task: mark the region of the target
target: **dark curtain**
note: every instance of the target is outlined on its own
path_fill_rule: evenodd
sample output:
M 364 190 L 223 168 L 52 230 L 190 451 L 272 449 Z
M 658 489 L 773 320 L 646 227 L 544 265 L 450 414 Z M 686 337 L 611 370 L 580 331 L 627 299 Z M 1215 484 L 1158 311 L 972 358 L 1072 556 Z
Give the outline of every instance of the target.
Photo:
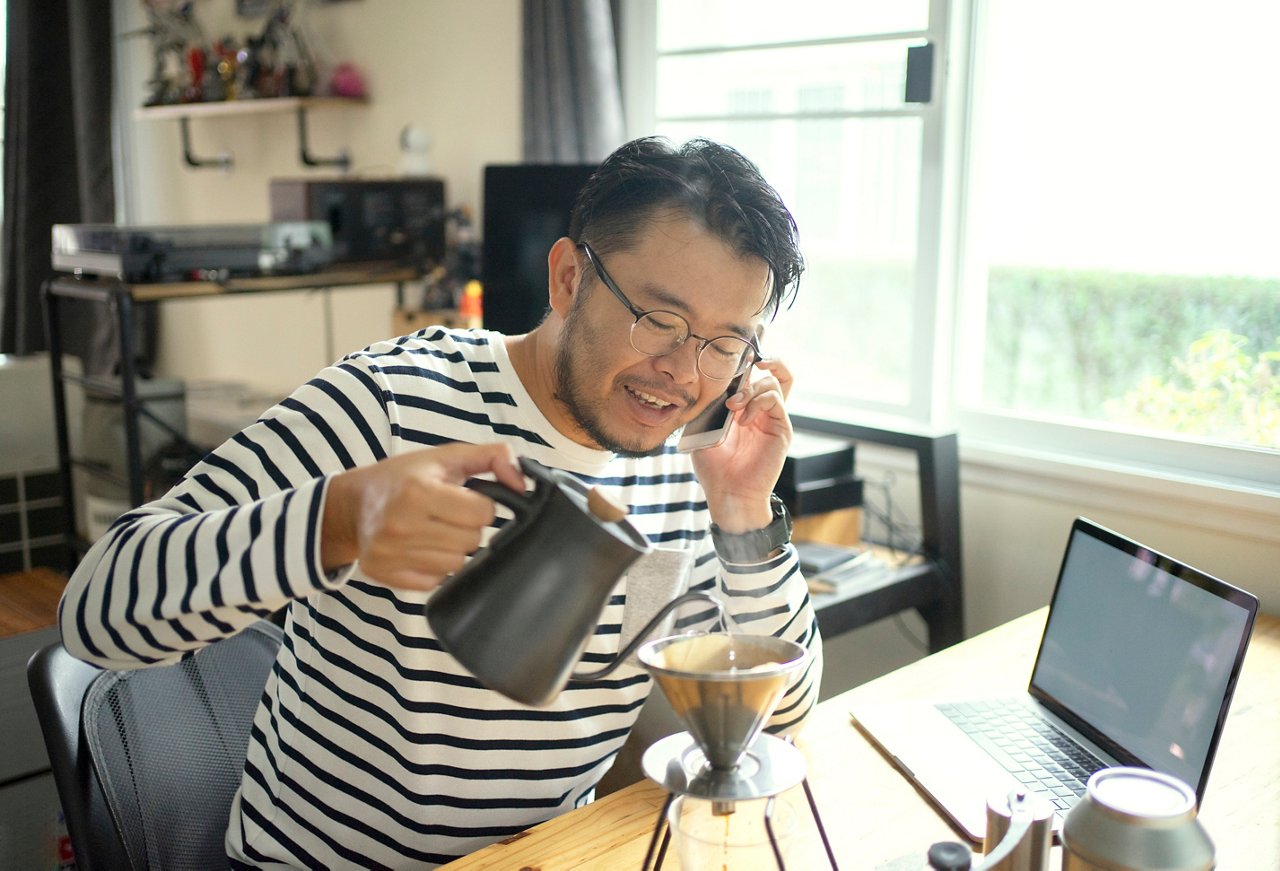
M 600 161 L 625 140 L 615 23 L 617 6 L 609 0 L 523 0 L 523 125 L 525 162 L 537 163 L 594 163 Z
M 112 100 L 112 38 L 111 3 L 103 0 L 9 0 L 5 94 L 3 259 L 0 263 L 4 293 L 0 304 L 0 353 L 28 354 L 46 349 L 40 298 L 40 287 L 50 275 L 51 226 L 56 223 L 113 223 L 114 215 L 111 108 Z M 66 352 L 82 357 L 86 374 L 109 374 L 117 365 L 112 319 L 103 308 L 80 303 L 62 306 Z M 150 329 L 142 329 L 143 347 Z

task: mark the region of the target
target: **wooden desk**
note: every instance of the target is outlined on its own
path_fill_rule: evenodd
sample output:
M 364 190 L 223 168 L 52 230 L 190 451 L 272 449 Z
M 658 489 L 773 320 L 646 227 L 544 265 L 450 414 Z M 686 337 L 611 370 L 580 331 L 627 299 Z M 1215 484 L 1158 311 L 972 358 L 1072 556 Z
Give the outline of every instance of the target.
M 924 866 L 925 850 L 935 841 L 964 839 L 869 743 L 850 722 L 847 710 L 852 698 L 911 698 L 948 693 L 1018 691 L 1026 686 L 1046 611 L 1042 609 L 822 703 L 799 741 L 809 761 L 809 778 L 842 869 L 916 870 Z M 1280 868 L 1280 617 L 1261 617 L 1255 630 L 1202 809 L 1202 819 L 1216 846 L 1219 869 Z M 647 780 L 446 866 L 451 869 L 640 869 L 664 794 Z M 805 869 L 828 868 L 798 788 L 789 797 L 802 812 L 804 844 L 788 866 Z M 663 867 L 677 869 L 679 862 L 670 852 Z M 1060 862 L 1060 848 L 1054 848 L 1054 867 Z

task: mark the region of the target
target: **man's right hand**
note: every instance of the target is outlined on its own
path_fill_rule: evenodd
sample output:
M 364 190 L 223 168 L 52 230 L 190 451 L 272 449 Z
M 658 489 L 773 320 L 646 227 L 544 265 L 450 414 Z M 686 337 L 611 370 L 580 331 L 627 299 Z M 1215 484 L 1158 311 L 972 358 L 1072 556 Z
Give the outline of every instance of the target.
M 524 478 L 511 448 L 504 444 L 473 445 L 455 444 L 403 454 L 338 474 L 329 483 L 323 514 L 320 557 L 326 572 L 359 561 L 362 574 L 390 586 L 421 590 L 432 590 L 448 575 L 458 570 L 480 545 L 482 530 L 495 519 L 495 504 L 490 498 L 461 485 L 470 477 L 487 472 L 516 492 L 524 492 Z

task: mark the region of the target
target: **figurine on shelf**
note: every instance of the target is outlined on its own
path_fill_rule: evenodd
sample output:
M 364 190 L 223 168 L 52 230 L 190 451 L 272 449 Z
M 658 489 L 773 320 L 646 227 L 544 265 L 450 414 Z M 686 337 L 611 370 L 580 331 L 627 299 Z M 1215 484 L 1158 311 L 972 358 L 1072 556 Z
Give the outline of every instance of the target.
M 282 61 L 283 52 L 278 45 L 271 43 L 264 43 L 261 48 L 261 63 L 256 85 L 258 96 L 263 97 L 281 97 L 290 95 L 286 84 L 287 78 L 285 66 Z
M 235 58 L 237 49 L 233 37 L 225 36 L 215 42 L 210 53 L 210 59 L 205 69 L 203 91 L 205 102 L 221 101 L 232 98 L 228 93 L 228 82 L 234 79 Z
M 190 0 L 175 3 L 170 0 L 143 0 L 148 19 L 148 27 L 126 35 L 149 35 L 153 51 L 153 63 L 146 105 L 158 105 L 194 101 L 202 93 L 205 50 L 206 42 L 203 31 L 195 17 L 195 4 Z
M 261 96 L 309 96 L 314 92 L 316 79 L 316 60 L 305 32 L 303 12 L 306 5 L 295 0 L 277 0 L 258 39 L 261 66 L 256 85 Z
M 200 102 L 206 99 L 203 88 L 204 84 L 207 56 L 203 46 L 189 45 L 186 50 L 187 70 L 186 82 L 182 94 L 182 102 L 189 103 Z
M 246 41 L 242 54 L 243 59 L 240 64 L 237 80 L 239 84 L 239 98 L 248 99 L 275 95 L 262 92 L 261 81 L 265 75 L 269 75 L 269 56 L 264 50 L 262 37 L 250 36 Z
M 242 50 L 231 37 L 226 37 L 218 43 L 218 57 L 217 72 L 220 83 L 220 89 L 223 100 L 236 100 L 239 96 L 239 89 L 238 85 L 241 54 Z
M 153 51 L 153 67 L 144 106 L 246 99 L 309 96 L 319 92 L 322 78 L 314 40 L 304 18 L 311 0 L 262 0 L 266 15 L 260 32 L 240 40 L 227 35 L 211 45 L 196 18 L 196 0 L 140 0 L 148 17 L 148 26 L 126 36 L 149 35 Z M 366 90 L 363 78 L 352 64 L 338 64 L 329 80 L 329 91 L 338 96 L 364 98 Z M 241 5 L 241 15 L 250 7 Z

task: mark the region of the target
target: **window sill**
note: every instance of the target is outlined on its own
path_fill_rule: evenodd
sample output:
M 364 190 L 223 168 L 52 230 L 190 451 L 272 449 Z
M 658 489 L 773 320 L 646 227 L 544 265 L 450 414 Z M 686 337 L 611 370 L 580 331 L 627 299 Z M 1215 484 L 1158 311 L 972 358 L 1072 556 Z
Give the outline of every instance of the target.
M 973 486 L 1102 510 L 1120 510 L 1167 521 L 1172 514 L 1184 516 L 1203 528 L 1273 543 L 1280 537 L 1280 456 L 1266 450 L 1238 449 L 1125 434 L 1043 420 L 961 412 L 957 426 L 962 488 Z M 847 407 L 800 400 L 792 414 L 920 432 L 936 430 L 901 418 L 886 417 Z M 858 449 L 859 466 L 911 473 L 915 464 L 898 452 L 869 445 Z
M 1140 439 L 1139 444 L 1151 443 L 1151 449 L 1131 460 L 1134 439 L 1128 439 L 1129 456 L 1113 450 L 1120 445 L 1115 433 L 1104 433 L 1029 420 L 1002 420 L 1000 429 L 991 426 L 991 415 L 984 420 L 962 420 L 959 435 L 961 488 L 976 487 L 1078 506 L 1078 510 L 1123 511 L 1167 521 L 1172 516 L 1186 517 L 1202 528 L 1274 544 L 1280 536 L 1280 485 L 1268 479 L 1280 464 L 1268 451 L 1240 451 L 1167 442 L 1162 439 Z M 866 412 L 797 402 L 796 414 L 916 431 L 921 426 L 902 419 L 882 419 Z M 897 452 L 869 444 L 858 451 L 859 470 L 884 469 L 913 475 L 915 462 Z M 1206 473 L 1205 468 L 1221 470 L 1223 474 Z
M 962 432 L 959 444 L 963 486 L 975 486 L 1018 494 L 1052 498 L 1080 505 L 1108 509 L 1123 509 L 1166 521 L 1173 513 L 1195 518 L 1195 524 L 1208 529 L 1275 542 L 1280 526 L 1280 491 L 1261 484 L 1255 487 L 1190 475 L 1144 469 L 1118 461 L 1101 461 L 966 439 Z

